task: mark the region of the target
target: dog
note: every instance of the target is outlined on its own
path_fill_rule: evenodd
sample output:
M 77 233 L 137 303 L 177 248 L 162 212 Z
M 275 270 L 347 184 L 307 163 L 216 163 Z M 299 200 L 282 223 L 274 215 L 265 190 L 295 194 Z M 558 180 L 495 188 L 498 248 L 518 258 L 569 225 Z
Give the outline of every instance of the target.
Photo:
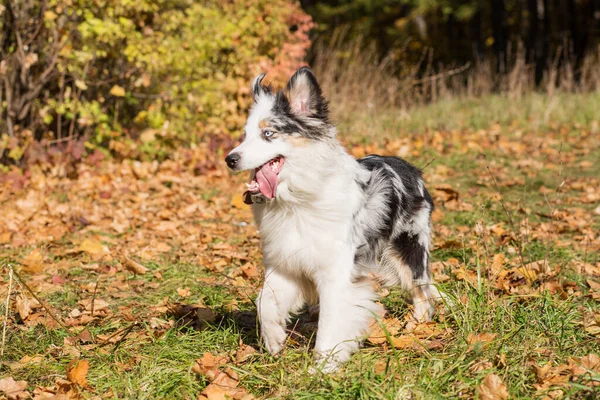
M 283 349 L 286 339 L 286 327 L 291 315 L 300 311 L 306 304 L 319 306 L 318 328 L 315 346 L 315 369 L 325 372 L 334 371 L 358 349 L 380 311 L 373 280 L 384 286 L 400 286 L 412 295 L 414 306 L 412 317 L 415 322 L 430 321 L 440 295 L 433 283 L 429 268 L 431 227 L 432 199 L 424 185 L 421 171 L 401 158 L 371 155 L 357 160 L 348 154 L 336 138 L 336 129 L 329 119 L 328 104 L 312 71 L 306 66 L 294 73 L 283 90 L 275 92 L 270 85 L 262 85 L 265 73 L 256 77 L 251 86 L 253 105 L 248 117 L 242 142 L 227 155 L 226 162 L 232 171 L 253 171 L 243 200 L 250 205 L 260 233 L 265 271 L 264 284 L 257 297 L 257 307 L 262 341 L 268 352 L 275 355 Z

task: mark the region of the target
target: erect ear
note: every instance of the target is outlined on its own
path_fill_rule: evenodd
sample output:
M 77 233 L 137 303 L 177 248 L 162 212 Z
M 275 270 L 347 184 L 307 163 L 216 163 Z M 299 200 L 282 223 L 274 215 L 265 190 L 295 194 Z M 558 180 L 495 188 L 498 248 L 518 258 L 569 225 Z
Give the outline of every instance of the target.
M 322 118 L 327 118 L 328 110 L 326 100 L 323 98 L 321 89 L 312 71 L 307 67 L 303 67 L 296 71 L 288 82 L 284 91 L 285 95 L 289 101 L 293 113 L 298 115 Z
M 261 94 L 272 94 L 272 90 L 271 85 L 262 86 L 262 81 L 266 75 L 266 72 L 263 72 L 254 79 L 251 86 L 251 90 L 253 99 L 256 102 L 258 98 Z

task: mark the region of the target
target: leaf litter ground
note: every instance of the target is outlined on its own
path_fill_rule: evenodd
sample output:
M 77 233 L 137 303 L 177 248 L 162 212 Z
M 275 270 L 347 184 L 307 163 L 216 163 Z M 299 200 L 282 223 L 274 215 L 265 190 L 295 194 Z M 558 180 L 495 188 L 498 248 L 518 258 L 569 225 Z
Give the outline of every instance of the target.
M 287 350 L 278 359 L 267 356 L 257 339 L 254 299 L 262 278 L 259 238 L 249 210 L 241 198 L 245 176 L 229 174 L 221 162 L 222 152 L 206 146 L 178 151 L 165 163 L 90 159 L 67 178 L 60 168 L 33 167 L 24 175 L 12 171 L 2 180 L 0 235 L 1 254 L 0 295 L 8 316 L 0 372 L 0 395 L 9 398 L 198 398 L 202 399 L 299 398 L 429 398 L 436 397 L 499 399 L 511 397 L 560 398 L 593 398 L 600 388 L 600 173 L 600 144 L 593 128 L 559 126 L 540 132 L 493 126 L 486 130 L 428 132 L 373 144 L 347 143 L 348 149 L 357 157 L 372 153 L 400 155 L 423 169 L 437 207 L 434 215 L 435 245 L 432 268 L 449 304 L 440 307 L 433 322 L 407 331 L 404 321 L 411 308 L 400 291 L 381 289 L 386 314 L 374 325 L 366 346 L 338 375 L 310 376 L 310 347 L 316 328 L 317 310 L 308 310 L 291 324 Z

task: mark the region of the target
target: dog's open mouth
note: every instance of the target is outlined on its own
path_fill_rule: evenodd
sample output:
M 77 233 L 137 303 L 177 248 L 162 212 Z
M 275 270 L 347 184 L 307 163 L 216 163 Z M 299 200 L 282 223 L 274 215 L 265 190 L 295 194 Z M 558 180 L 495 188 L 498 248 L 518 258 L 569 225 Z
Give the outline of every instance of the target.
M 253 204 L 252 195 L 262 194 L 265 198 L 272 199 L 275 197 L 278 180 L 278 176 L 284 164 L 284 158 L 281 156 L 277 156 L 266 163 L 255 169 L 253 180 L 249 183 L 247 185 L 248 190 L 244 194 L 244 203 Z

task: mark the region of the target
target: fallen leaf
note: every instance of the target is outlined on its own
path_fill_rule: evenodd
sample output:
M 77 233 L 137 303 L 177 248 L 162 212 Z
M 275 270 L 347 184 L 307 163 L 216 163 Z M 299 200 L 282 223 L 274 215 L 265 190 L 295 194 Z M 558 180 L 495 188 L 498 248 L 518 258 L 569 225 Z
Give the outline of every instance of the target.
M 581 358 L 581 364 L 583 367 L 596 373 L 600 373 L 600 357 L 597 355 L 592 353 L 588 355 Z
M 593 281 L 589 279 L 588 278 L 587 282 L 590 289 L 595 290 L 600 290 L 600 283 L 598 282 Z
M 260 274 L 254 263 L 249 262 L 241 266 L 242 271 L 247 278 L 257 278 L 261 275 Z
M 403 322 L 396 318 L 391 317 L 387 317 L 380 320 L 377 320 L 372 323 L 370 329 L 370 334 L 367 340 L 373 344 L 381 344 L 389 342 L 385 331 L 392 337 L 400 332 L 401 329 L 404 324 Z
M 89 368 L 89 362 L 86 360 L 81 360 L 75 359 L 70 362 L 67 367 L 67 377 L 69 381 L 73 383 L 83 387 L 87 386 L 87 375 Z
M 206 377 L 211 381 L 215 378 L 218 373 L 218 368 L 222 365 L 226 364 L 230 359 L 226 356 L 215 356 L 208 352 L 203 354 L 202 358 L 196 360 L 194 366 L 192 367 L 192 371 L 198 374 Z
M 191 293 L 191 291 L 189 287 L 185 287 L 187 288 L 177 288 L 176 290 L 180 297 L 181 296 L 183 298 L 189 297 Z
M 42 272 L 43 268 L 43 255 L 37 248 L 30 253 L 23 259 L 22 264 L 24 265 L 23 269 L 28 272 L 33 273 L 38 273 Z
M 231 202 L 232 206 L 238 209 L 243 209 L 249 207 L 244 203 L 242 194 L 238 193 L 232 197 L 232 201 Z
M 88 311 L 91 311 L 93 307 L 94 312 L 96 312 L 102 310 L 107 309 L 109 305 L 109 303 L 99 298 L 92 299 L 90 298 L 91 299 L 86 299 L 79 301 L 79 304 L 83 307 Z
M 481 344 L 484 349 L 495 339 L 497 335 L 493 333 L 481 333 L 477 334 L 473 333 L 470 333 L 467 338 L 467 342 L 470 346 L 469 345 L 469 350 L 471 350 L 479 344 Z
M 29 397 L 29 392 L 26 391 L 27 383 L 26 381 L 16 381 L 11 377 L 7 377 L 0 380 L 0 392 L 4 392 L 8 398 L 8 399 L 15 400 L 25 399 Z
M 20 317 L 23 321 L 27 320 L 33 309 L 39 307 L 39 302 L 36 300 L 28 297 L 20 293 L 16 298 L 15 306 Z
M 148 268 L 144 267 L 143 265 L 128 257 L 122 254 L 121 258 L 121 262 L 125 267 L 126 268 L 136 274 L 142 274 L 142 275 L 148 272 Z
M 94 256 L 104 254 L 108 254 L 109 252 L 108 247 L 104 245 L 98 241 L 89 239 L 85 239 L 80 245 L 79 250 L 87 253 Z
M 508 391 L 506 386 L 502 380 L 498 375 L 493 374 L 489 374 L 484 378 L 483 383 L 479 385 L 478 390 L 478 398 L 481 400 L 504 400 L 508 399 L 509 395 Z
M 239 349 L 236 351 L 235 356 L 235 360 L 236 364 L 238 364 L 244 361 L 257 352 L 257 350 L 251 346 L 245 344 L 241 344 Z

